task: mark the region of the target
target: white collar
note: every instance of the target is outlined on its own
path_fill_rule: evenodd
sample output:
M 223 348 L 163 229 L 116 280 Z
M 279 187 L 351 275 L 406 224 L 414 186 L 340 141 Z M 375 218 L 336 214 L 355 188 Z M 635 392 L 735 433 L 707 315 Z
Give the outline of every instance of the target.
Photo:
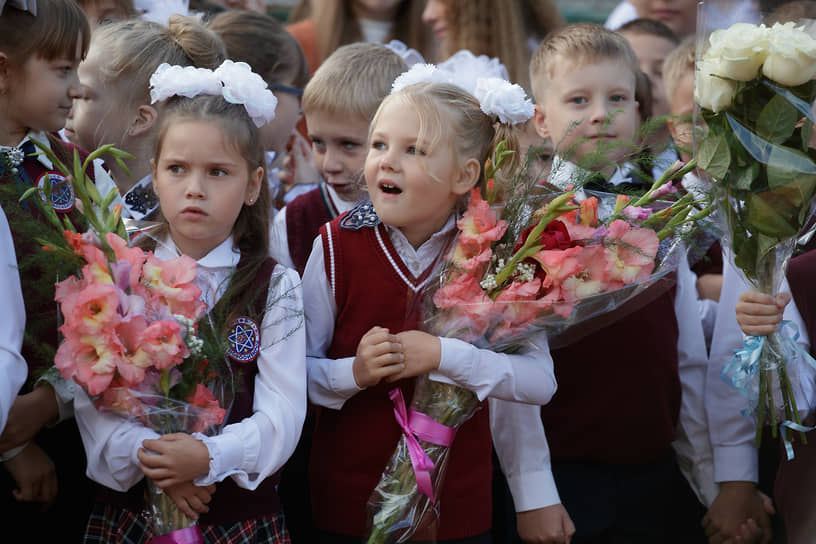
M 567 190 L 567 186 L 579 184 L 589 177 L 591 172 L 580 167 L 572 162 L 562 158 L 556 154 L 553 159 L 550 176 L 547 182 L 563 190 Z M 633 168 L 631 164 L 627 162 L 622 165 L 617 165 L 615 171 L 609 179 L 608 182 L 613 185 L 617 185 L 625 182 L 630 181 L 630 174 Z
M 240 253 L 234 245 L 232 236 L 229 237 L 203 257 L 197 261 L 198 266 L 211 269 L 218 268 L 232 268 L 236 266 L 240 260 Z M 174 258 L 181 254 L 173 242 L 172 237 L 168 236 L 163 242 L 159 242 L 154 253 L 156 257 L 162 260 L 166 260 Z
M 358 201 L 352 202 L 341 199 L 331 185 L 327 183 L 326 187 L 329 197 L 334 205 L 339 215 L 349 211 L 368 198 L 367 195 Z
M 52 150 L 49 140 L 46 133 L 42 131 L 30 131 L 16 147 L 20 149 L 25 142 L 35 140 L 41 143 L 50 150 Z M 49 158 L 44 154 L 40 154 L 36 158 L 44 167 L 50 170 L 54 168 L 53 164 Z M 11 149 L 9 146 L 0 146 L 0 149 Z M 38 151 L 40 149 L 35 146 Z

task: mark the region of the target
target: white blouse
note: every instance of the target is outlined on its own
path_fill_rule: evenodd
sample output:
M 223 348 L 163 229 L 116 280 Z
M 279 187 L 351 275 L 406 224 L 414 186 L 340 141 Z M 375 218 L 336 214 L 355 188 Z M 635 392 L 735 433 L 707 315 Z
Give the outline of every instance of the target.
M 278 265 L 274 270 L 267 297 L 267 308 L 261 326 L 261 349 L 258 356 L 252 416 L 226 426 L 218 436 L 202 438 L 210 453 L 210 473 L 194 481 L 198 485 L 208 485 L 231 476 L 240 487 L 253 490 L 268 476 L 279 470 L 293 452 L 300 436 L 306 410 L 305 334 L 302 310 L 302 294 L 299 280 L 295 272 Z M 138 465 L 137 452 L 144 440 L 158 438 L 158 434 L 137 422 L 113 413 L 96 410 L 85 392 L 81 390 L 75 400 L 75 411 L 88 459 L 87 473 L 90 478 L 115 490 L 125 491 L 141 480 L 143 475 Z M 202 299 L 210 309 L 223 293 L 240 256 L 230 238 L 198 261 L 196 283 L 202 290 Z M 171 241 L 154 252 L 159 259 L 168 259 L 179 255 Z

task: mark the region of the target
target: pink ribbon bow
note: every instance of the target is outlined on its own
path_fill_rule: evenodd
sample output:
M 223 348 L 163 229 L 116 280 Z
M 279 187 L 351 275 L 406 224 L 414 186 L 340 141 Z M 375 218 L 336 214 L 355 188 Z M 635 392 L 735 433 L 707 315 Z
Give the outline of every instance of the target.
M 395 418 L 403 432 L 416 479 L 418 491 L 427 496 L 434 504 L 433 487 L 430 476 L 430 472 L 434 467 L 434 463 L 419 443 L 418 438 L 433 444 L 449 447 L 452 443 L 456 432 L 454 428 L 446 426 L 419 412 L 413 410 L 407 411 L 402 393 L 398 387 L 389 392 L 389 396 L 393 403 Z
M 150 542 L 150 544 L 203 544 L 203 534 L 199 526 L 195 525 L 196 526 L 189 527 L 171 532 L 154 538 Z

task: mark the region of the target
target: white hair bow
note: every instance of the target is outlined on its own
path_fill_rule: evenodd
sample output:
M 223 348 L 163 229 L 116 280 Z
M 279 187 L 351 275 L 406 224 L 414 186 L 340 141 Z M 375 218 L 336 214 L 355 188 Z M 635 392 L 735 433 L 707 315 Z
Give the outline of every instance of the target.
M 243 105 L 254 123 L 260 127 L 274 119 L 277 99 L 261 76 L 253 72 L 247 63 L 227 60 L 215 70 L 186 66 L 170 65 L 166 63 L 161 64 L 150 78 L 151 104 L 175 96 L 184 96 L 190 98 L 200 95 L 212 95 L 221 96 L 230 103 Z
M 1 16 L 6 5 L 16 8 L 22 11 L 27 11 L 34 16 L 38 15 L 37 14 L 37 4 L 36 0 L 0 0 L 0 14 Z

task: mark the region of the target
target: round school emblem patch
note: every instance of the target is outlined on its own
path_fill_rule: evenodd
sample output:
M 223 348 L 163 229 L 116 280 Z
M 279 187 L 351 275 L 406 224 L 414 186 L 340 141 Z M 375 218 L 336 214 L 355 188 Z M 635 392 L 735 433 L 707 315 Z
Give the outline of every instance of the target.
M 50 182 L 51 192 L 51 204 L 55 211 L 65 213 L 70 212 L 74 208 L 76 196 L 73 187 L 66 177 L 59 173 L 54 171 L 44 173 L 38 178 L 36 183 L 40 190 L 39 193 L 44 202 L 46 198 L 44 190 L 46 182 Z
M 258 326 L 255 322 L 246 317 L 240 317 L 234 321 L 228 332 L 227 339 L 227 354 L 232 358 L 238 361 L 247 362 L 256 358 L 258 354 L 260 346 L 260 338 Z

